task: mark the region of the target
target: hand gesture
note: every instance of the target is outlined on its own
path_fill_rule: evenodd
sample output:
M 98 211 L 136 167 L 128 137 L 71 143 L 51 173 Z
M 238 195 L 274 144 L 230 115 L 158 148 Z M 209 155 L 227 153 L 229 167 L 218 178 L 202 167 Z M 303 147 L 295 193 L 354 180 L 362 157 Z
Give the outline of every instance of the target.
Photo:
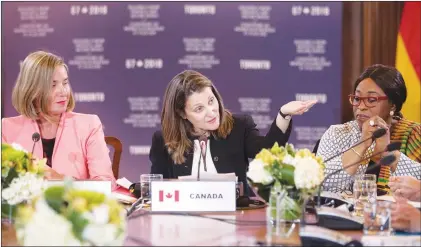
M 399 176 L 395 177 L 391 177 L 389 181 L 388 185 L 393 193 L 394 195 L 405 198 L 412 201 L 420 201 L 421 199 L 420 191 L 421 189 L 421 181 L 411 176 Z
M 50 167 L 46 165 L 45 164 L 44 171 L 44 178 L 47 180 L 62 180 L 66 177 L 64 175 L 60 174 Z
M 421 213 L 418 209 L 411 205 L 407 203 L 406 199 L 397 197 L 395 197 L 396 203 L 392 204 L 391 209 L 391 219 L 392 228 L 402 230 L 413 232 L 417 232 L 421 231 Z
M 364 140 L 372 136 L 373 132 L 378 129 L 382 128 L 386 129 L 387 133 L 381 137 L 376 139 L 376 143 L 374 151 L 374 153 L 380 152 L 385 150 L 386 146 L 390 143 L 390 137 L 389 126 L 381 117 L 377 116 L 374 116 L 369 119 L 363 123 L 362 128 L 362 135 L 361 140 Z M 366 147 L 370 146 L 371 143 L 366 142 Z
M 307 101 L 292 101 L 286 104 L 281 107 L 281 112 L 286 115 L 301 115 L 309 110 L 313 105 L 317 103 L 317 100 L 309 100 Z

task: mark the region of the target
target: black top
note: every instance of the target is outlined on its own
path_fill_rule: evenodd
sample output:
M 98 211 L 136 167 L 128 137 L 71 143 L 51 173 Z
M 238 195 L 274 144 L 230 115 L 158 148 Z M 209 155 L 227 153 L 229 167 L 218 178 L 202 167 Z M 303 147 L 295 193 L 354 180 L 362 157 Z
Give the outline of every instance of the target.
M 246 173 L 248 169 L 249 159 L 254 159 L 256 154 L 260 152 L 262 148 L 271 148 L 276 141 L 281 146 L 285 145 L 289 138 L 292 126 L 292 119 L 285 134 L 276 126 L 276 118 L 273 122 L 266 136 L 260 136 L 259 132 L 251 116 L 247 115 L 233 115 L 234 119 L 234 126 L 229 136 L 225 139 L 214 139 L 211 134 L 209 143 L 212 157 L 216 169 L 218 173 L 230 173 L 234 172 L 238 178 L 238 181 L 246 185 L 247 181 Z M 152 164 L 151 169 L 151 174 L 162 174 L 164 178 L 176 178 L 179 176 L 191 175 L 193 156 L 193 150 L 185 154 L 186 159 L 185 163 L 181 164 L 175 165 L 164 145 L 164 142 L 161 131 L 156 131 L 153 136 L 149 157 Z M 244 187 L 244 194 L 249 196 L 248 186 Z M 192 141 L 198 137 L 190 137 Z
M 47 158 L 47 165 L 51 167 L 52 167 L 51 161 L 55 143 L 55 138 L 51 139 L 46 139 L 42 138 L 43 152 L 43 158 Z

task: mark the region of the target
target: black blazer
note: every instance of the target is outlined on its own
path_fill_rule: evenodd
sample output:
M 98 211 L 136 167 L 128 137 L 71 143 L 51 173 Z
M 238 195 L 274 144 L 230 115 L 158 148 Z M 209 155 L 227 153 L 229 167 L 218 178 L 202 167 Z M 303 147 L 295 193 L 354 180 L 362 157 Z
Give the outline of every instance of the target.
M 281 146 L 285 145 L 289 138 L 292 124 L 292 119 L 285 134 L 276 126 L 276 118 L 273 122 L 266 136 L 260 136 L 252 117 L 248 115 L 234 115 L 234 124 L 231 132 L 226 139 L 215 139 L 210 135 L 210 150 L 217 173 L 235 173 L 239 181 L 243 182 L 245 195 L 249 195 L 249 190 L 247 184 L 246 171 L 247 173 L 249 162 L 249 158 L 255 158 L 255 155 L 260 152 L 262 148 L 271 148 L 276 141 Z M 151 169 L 151 174 L 162 174 L 164 178 L 177 178 L 181 176 L 191 175 L 193 156 L 193 150 L 186 154 L 186 163 L 175 165 L 170 156 L 165 146 L 161 131 L 156 131 L 153 136 L 149 157 L 152 164 Z M 194 137 L 191 137 L 192 142 Z

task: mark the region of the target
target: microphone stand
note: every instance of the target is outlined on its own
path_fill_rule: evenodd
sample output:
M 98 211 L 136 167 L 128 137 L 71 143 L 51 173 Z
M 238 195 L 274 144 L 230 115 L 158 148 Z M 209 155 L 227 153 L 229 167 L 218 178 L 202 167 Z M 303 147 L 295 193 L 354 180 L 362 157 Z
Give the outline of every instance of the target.
M 396 160 L 396 157 L 392 154 L 384 157 L 376 164 L 367 169 L 367 171 L 371 170 L 381 165 L 388 165 Z M 305 216 L 305 212 L 306 206 L 309 200 L 314 196 L 315 192 L 314 192 L 307 198 L 306 198 L 303 204 L 302 208 L 302 212 L 301 225 L 304 226 L 306 225 Z M 346 168 L 347 168 L 353 165 L 358 165 L 361 160 L 359 161 L 347 166 Z M 341 169 L 336 171 L 331 174 L 333 174 L 336 172 L 341 171 L 343 170 Z M 367 158 L 371 158 L 373 156 L 377 155 L 379 154 L 376 154 L 369 157 Z M 320 187 L 322 186 L 319 186 L 319 190 L 317 190 L 320 194 Z M 320 195 L 319 198 L 318 203 L 320 203 Z M 322 184 L 324 181 L 323 179 L 323 181 Z
M 200 181 L 200 169 L 201 163 L 202 155 L 200 152 L 199 159 L 198 167 L 197 176 L 197 181 Z
M 388 152 L 394 151 L 399 149 L 401 145 L 401 143 L 396 142 L 394 143 L 390 143 L 386 148 L 386 150 L 378 152 L 366 158 L 363 158 L 355 162 L 337 170 L 327 175 L 324 179 L 320 184 L 318 188 L 318 196 L 317 207 L 320 208 L 320 207 L 321 201 L 320 203 L 321 197 L 320 199 L 321 192 L 321 188 L 327 179 L 336 174 L 347 169 L 356 165 L 365 160 L 369 159 L 382 153 L 387 151 Z M 373 168 L 371 167 L 369 168 L 366 169 L 368 170 L 372 170 Z
M 371 137 L 365 139 L 365 140 L 358 142 L 345 150 L 340 152 L 339 153 L 334 155 L 330 157 L 323 161 L 325 162 L 325 163 L 342 154 L 363 143 L 371 139 L 373 141 L 378 138 L 381 137 L 386 134 L 386 130 L 382 128 L 380 129 L 376 129 L 378 130 L 374 131 Z
M 197 181 L 200 181 L 200 171 L 202 157 L 204 159 L 207 157 L 203 157 L 202 150 L 201 142 L 204 141 L 203 138 L 198 138 L 200 152 L 199 159 L 198 167 L 197 176 Z M 206 139 L 207 141 L 207 138 Z M 205 163 L 205 160 L 204 161 Z M 206 167 L 205 168 L 206 170 Z
M 33 155 L 34 150 L 35 146 L 35 145 L 40 139 L 40 134 L 37 132 L 33 133 L 32 136 L 33 146 L 30 154 L 31 156 L 30 161 L 31 159 L 31 164 L 32 164 L 34 160 Z

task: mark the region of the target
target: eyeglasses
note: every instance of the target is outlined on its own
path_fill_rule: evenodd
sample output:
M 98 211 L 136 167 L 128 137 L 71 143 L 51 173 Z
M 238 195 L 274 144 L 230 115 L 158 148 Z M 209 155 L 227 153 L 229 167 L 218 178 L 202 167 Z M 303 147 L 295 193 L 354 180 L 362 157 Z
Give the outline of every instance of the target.
M 388 97 L 386 96 L 373 96 L 363 97 L 351 94 L 350 96 L 349 94 L 349 103 L 350 101 L 351 105 L 356 106 L 358 107 L 361 103 L 363 100 L 366 107 L 371 108 L 375 107 L 381 100 L 388 100 Z

